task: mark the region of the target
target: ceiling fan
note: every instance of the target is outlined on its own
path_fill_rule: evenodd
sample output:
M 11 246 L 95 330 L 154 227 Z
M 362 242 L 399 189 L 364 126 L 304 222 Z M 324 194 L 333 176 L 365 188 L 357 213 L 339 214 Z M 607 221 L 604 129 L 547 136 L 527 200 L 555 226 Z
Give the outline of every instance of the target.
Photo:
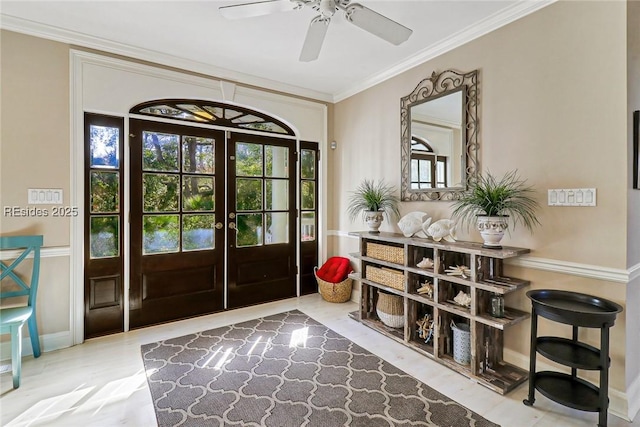
M 351 3 L 351 0 L 267 0 L 219 7 L 221 15 L 228 19 L 238 19 L 258 16 L 290 10 L 298 10 L 308 6 L 321 13 L 312 19 L 303 45 L 299 60 L 305 62 L 317 60 L 330 22 L 336 11 L 340 10 L 344 12 L 347 21 L 395 45 L 399 45 L 408 39 L 411 34 L 412 30 L 358 3 Z

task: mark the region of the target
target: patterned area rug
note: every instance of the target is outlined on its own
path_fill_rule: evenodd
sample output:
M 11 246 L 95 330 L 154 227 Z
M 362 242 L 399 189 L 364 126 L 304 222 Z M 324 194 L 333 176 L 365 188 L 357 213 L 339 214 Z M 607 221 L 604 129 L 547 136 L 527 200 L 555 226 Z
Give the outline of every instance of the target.
M 431 388 L 302 313 L 296 310 L 142 346 L 142 354 L 159 426 L 310 426 L 326 427 L 335 426 L 429 426 L 450 427 L 473 426 L 482 427 L 497 426 Z

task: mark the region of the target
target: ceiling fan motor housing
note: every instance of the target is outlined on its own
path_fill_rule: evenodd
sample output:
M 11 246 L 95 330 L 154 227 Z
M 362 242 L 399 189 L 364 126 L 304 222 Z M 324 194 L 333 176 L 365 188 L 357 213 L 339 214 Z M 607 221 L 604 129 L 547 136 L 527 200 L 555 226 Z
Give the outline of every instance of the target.
M 335 13 L 337 9 L 335 0 L 320 0 L 319 9 L 320 12 L 323 17 L 328 18 L 332 17 Z

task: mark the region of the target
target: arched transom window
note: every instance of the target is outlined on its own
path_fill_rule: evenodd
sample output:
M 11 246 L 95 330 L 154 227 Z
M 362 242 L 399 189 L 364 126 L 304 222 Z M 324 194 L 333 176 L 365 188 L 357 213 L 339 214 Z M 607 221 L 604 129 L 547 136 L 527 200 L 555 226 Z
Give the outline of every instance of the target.
M 207 123 L 232 128 L 236 128 L 260 131 L 286 135 L 295 135 L 293 131 L 289 126 L 269 115 L 250 109 L 218 102 L 196 100 L 174 99 L 167 99 L 146 102 L 138 105 L 131 109 L 130 113 L 202 123 Z

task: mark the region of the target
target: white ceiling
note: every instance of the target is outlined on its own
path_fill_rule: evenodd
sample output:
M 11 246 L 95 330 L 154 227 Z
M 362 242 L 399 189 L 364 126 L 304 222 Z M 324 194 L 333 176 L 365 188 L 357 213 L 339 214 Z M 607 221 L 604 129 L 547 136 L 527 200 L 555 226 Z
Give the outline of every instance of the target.
M 1 1 L 0 11 L 2 28 L 82 46 L 89 47 L 213 75 L 217 77 L 261 86 L 322 100 L 336 102 L 547 5 L 555 0 L 506 0 L 492 1 L 470 0 L 421 0 L 403 1 L 359 0 L 362 4 L 412 29 L 413 33 L 407 42 L 395 46 L 347 22 L 340 12 L 333 17 L 318 60 L 306 63 L 297 61 L 310 20 L 319 13 L 310 8 L 239 20 L 226 20 L 217 10 L 221 6 L 256 0 L 224 1 L 101 1 L 87 0 L 65 1 Z

